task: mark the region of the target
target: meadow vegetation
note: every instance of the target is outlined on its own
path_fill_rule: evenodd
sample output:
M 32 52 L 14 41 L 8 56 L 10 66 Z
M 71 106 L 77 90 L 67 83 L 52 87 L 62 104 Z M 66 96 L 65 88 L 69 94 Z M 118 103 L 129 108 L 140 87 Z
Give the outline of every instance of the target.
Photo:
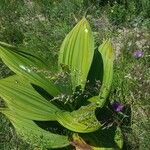
M 104 38 L 111 38 L 114 47 L 115 53 L 114 73 L 112 86 L 109 98 L 109 102 L 118 101 L 128 108 L 124 119 L 116 118 L 116 122 L 121 123 L 126 121 L 126 125 L 122 127 L 123 134 L 125 141 L 124 150 L 150 150 L 149 140 L 150 142 L 150 123 L 149 119 L 150 101 L 150 36 L 150 0 L 109 0 L 111 1 L 103 0 L 18 0 L 0 0 L 0 41 L 15 45 L 24 51 L 27 51 L 42 58 L 55 72 L 57 64 L 58 53 L 61 43 L 66 35 L 83 16 L 85 16 L 92 26 L 92 30 L 94 31 L 95 43 L 102 43 Z M 20 139 L 17 136 L 14 129 L 6 117 L 0 114 L 0 150 L 35 150 L 39 149 L 25 143 Z M 3 78 L 13 74 L 4 64 L 0 60 L 0 78 Z M 0 107 L 4 106 L 4 102 L 0 98 Z M 140 55 L 134 53 L 138 51 L 143 53 Z

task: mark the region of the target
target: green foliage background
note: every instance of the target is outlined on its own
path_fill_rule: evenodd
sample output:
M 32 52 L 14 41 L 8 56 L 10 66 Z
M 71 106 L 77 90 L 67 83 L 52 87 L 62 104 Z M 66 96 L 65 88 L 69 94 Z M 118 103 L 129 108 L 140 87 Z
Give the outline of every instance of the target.
M 149 78 L 150 74 L 150 33 L 149 35 L 150 27 L 150 0 L 109 0 L 111 1 L 103 0 L 0 0 L 0 40 L 20 47 L 24 50 L 29 51 L 43 58 L 49 66 L 55 70 L 57 63 L 58 52 L 63 39 L 73 26 L 86 14 L 87 18 L 91 23 L 96 39 L 96 43 L 100 43 L 104 37 L 111 37 L 116 51 L 116 55 L 113 84 L 110 96 L 110 100 L 117 100 L 131 106 L 132 112 L 131 123 L 123 128 L 125 141 L 127 141 L 124 149 L 133 150 L 149 150 L 150 133 L 149 128 L 150 124 L 148 115 L 149 113 L 149 96 L 150 82 Z M 0 150 L 11 150 L 15 149 L 20 150 L 29 150 L 36 149 L 18 139 L 13 128 L 7 119 L 0 114 Z M 2 78 L 14 74 L 0 61 L 0 77 Z M 139 59 L 135 59 L 132 54 L 137 49 L 144 51 L 144 57 Z M 4 105 L 2 101 L 0 101 L 0 106 Z

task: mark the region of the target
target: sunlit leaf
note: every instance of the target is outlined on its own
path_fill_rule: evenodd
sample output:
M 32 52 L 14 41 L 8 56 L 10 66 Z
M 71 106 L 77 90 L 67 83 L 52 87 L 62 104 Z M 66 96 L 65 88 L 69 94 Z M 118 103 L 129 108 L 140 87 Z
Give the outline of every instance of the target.
M 0 97 L 2 97 L 3 98 L 10 109 L 18 114 L 20 114 L 26 118 L 29 118 L 35 120 L 56 120 L 55 113 L 60 110 L 59 109 L 46 100 L 39 94 L 35 91 L 31 85 L 24 79 L 16 75 L 13 75 L 13 76 L 3 79 L 0 80 Z
M 123 136 L 120 128 L 118 126 L 115 132 L 115 135 L 114 140 L 117 145 L 119 149 L 122 149 L 123 145 Z
M 8 117 L 15 128 L 16 131 L 21 138 L 28 143 L 35 146 L 35 147 L 46 148 L 57 148 L 64 147 L 70 144 L 70 143 L 67 136 L 55 134 L 52 133 L 44 130 L 39 127 L 31 120 L 26 119 L 21 116 L 13 114 L 12 111 L 8 110 L 3 110 L 2 113 L 6 115 Z
M 71 77 L 73 89 L 80 85 L 82 89 L 84 89 L 86 82 L 88 74 L 92 61 L 94 53 L 94 41 L 92 32 L 90 27 L 89 24 L 85 18 L 83 18 L 72 30 L 66 37 L 62 44 L 59 54 L 59 62 L 58 60 L 59 66 L 63 65 L 67 65 L 69 68 L 71 72 Z
M 110 41 L 111 40 L 107 40 L 103 42 L 98 49 L 101 54 L 103 62 L 103 75 L 102 84 L 99 95 L 99 98 L 94 99 L 90 99 L 89 101 L 99 103 L 101 108 L 105 102 L 108 95 L 109 94 L 112 81 L 113 73 L 113 63 L 114 57 L 112 45 Z
M 18 50 L 17 48 L 2 42 L 0 42 L 0 56 L 1 58 L 8 67 L 17 74 L 23 76 L 29 80 L 30 82 L 42 87 L 44 89 L 52 95 L 55 96 L 61 93 L 59 91 L 54 84 L 47 79 L 48 77 L 48 68 L 46 64 L 43 61 L 36 57 L 28 53 Z M 47 74 L 47 78 L 44 76 L 46 76 L 45 73 Z
M 58 112 L 57 115 L 57 121 L 65 127 L 69 129 L 70 130 L 77 132 L 85 133 L 92 132 L 99 129 L 101 126 L 100 122 L 96 119 L 95 112 L 95 106 L 91 105 L 87 105 L 89 106 L 83 106 L 79 109 L 72 112 L 60 112 L 62 113 Z
M 101 53 L 103 61 L 103 78 L 102 85 L 99 96 L 100 96 L 100 99 L 106 99 L 109 93 L 112 81 L 113 73 L 113 65 L 114 55 L 112 45 L 110 41 L 111 40 L 107 40 L 105 41 L 104 41 L 102 45 L 99 48 L 99 52 Z

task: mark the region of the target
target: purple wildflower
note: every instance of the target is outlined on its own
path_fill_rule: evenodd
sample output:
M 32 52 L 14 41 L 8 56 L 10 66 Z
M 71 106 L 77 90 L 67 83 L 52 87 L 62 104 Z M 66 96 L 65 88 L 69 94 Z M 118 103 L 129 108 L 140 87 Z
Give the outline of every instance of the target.
M 135 58 L 139 58 L 143 56 L 144 54 L 144 52 L 139 50 L 135 50 L 137 51 L 134 51 L 133 55 Z
M 118 102 L 113 102 L 112 105 L 113 110 L 117 112 L 121 112 L 123 110 L 124 106 L 124 105 Z

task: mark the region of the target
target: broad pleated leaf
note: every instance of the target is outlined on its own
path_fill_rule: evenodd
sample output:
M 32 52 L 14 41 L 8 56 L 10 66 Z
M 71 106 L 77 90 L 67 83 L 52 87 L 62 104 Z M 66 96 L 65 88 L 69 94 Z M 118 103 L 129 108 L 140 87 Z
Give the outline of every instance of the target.
M 76 132 L 85 133 L 92 132 L 99 129 L 101 126 L 100 122 L 96 119 L 95 112 L 95 106 L 93 105 L 89 105 L 87 106 L 83 106 L 79 109 L 75 111 L 71 112 L 63 112 L 59 113 L 58 111 L 57 116 L 57 121 L 62 125 L 68 129 Z
M 3 79 L 0 80 L 0 97 L 2 97 L 3 98 L 10 109 L 18 114 L 20 114 L 26 118 L 29 118 L 33 120 L 56 120 L 55 113 L 60 110 L 55 106 L 50 103 L 46 100 L 39 94 L 35 91 L 33 87 L 24 79 L 16 75 Z
M 42 87 L 44 89 L 52 95 L 55 96 L 59 94 L 61 94 L 60 93 L 53 83 L 51 82 L 46 78 L 44 77 L 46 76 L 45 73 L 49 74 L 48 73 L 48 69 L 45 63 L 38 58 L 28 53 L 18 50 L 17 48 L 2 42 L 0 42 L 0 56 L 6 65 L 13 71 L 17 74 L 23 76 L 27 78 L 30 82 Z
M 113 67 L 114 55 L 112 45 L 110 41 L 111 40 L 106 40 L 106 42 L 105 40 L 99 48 L 99 52 L 101 53 L 103 61 L 103 78 L 102 85 L 99 96 L 100 96 L 101 99 L 106 99 L 109 93 L 112 81 L 113 75 Z
M 84 88 L 86 83 L 87 77 L 92 61 L 94 53 L 94 41 L 92 32 L 90 27 L 89 24 L 85 18 L 83 18 L 72 30 L 66 37 L 62 44 L 59 54 L 59 61 L 58 59 L 59 66 L 63 65 L 67 65 L 69 68 L 71 72 L 71 78 L 73 89 L 80 85 L 83 90 Z
M 39 127 L 31 120 L 26 119 L 21 116 L 13 114 L 10 110 L 3 110 L 2 113 L 6 115 L 10 120 L 19 136 L 23 139 L 28 143 L 32 145 L 34 145 L 34 147 L 49 148 L 57 148 L 64 147 L 70 144 L 69 140 L 68 142 L 68 137 L 63 135 L 54 134 L 50 132 L 46 131 Z
M 105 41 L 100 45 L 98 49 L 101 54 L 103 62 L 103 75 L 102 84 L 99 95 L 99 98 L 97 97 L 93 99 L 88 100 L 90 101 L 93 102 L 96 102 L 100 104 L 100 107 L 102 107 L 105 102 L 110 90 L 111 85 L 112 81 L 113 73 L 113 63 L 114 57 L 112 45 L 110 41 L 111 40 L 107 40 Z

